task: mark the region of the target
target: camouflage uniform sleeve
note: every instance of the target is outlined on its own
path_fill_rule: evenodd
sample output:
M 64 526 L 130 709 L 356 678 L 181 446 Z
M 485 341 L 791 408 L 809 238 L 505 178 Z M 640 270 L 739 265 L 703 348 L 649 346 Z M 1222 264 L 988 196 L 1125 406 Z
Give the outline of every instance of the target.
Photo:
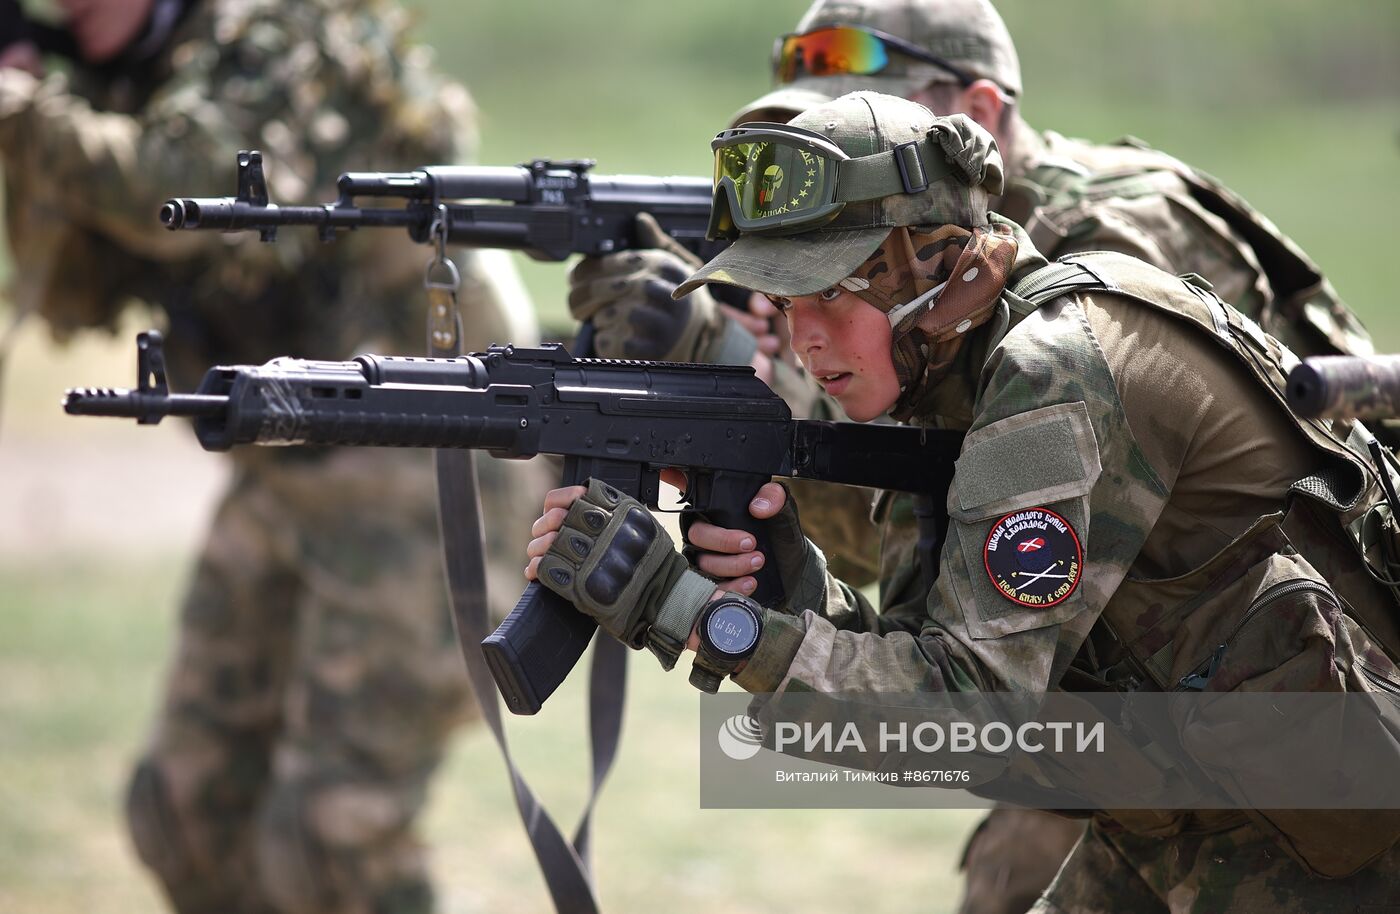
M 1057 683 L 1133 561 L 1166 502 L 1168 490 L 1131 433 L 1110 371 L 1077 302 L 1063 298 L 1026 319 L 993 353 L 984 370 L 974 423 L 959 459 L 948 502 L 951 524 L 942 553 L 942 573 L 926 601 L 927 618 L 918 634 L 897 631 L 882 635 L 840 630 L 810 611 L 795 617 L 769 616 L 756 654 L 735 681 L 752 692 L 777 692 L 792 688 L 830 693 L 956 691 L 1044 691 Z
M 1205 210 L 1192 197 L 1182 178 L 1160 170 L 1138 179 L 1160 185 L 1151 192 L 1086 200 L 1061 210 L 1049 207 L 1039 215 L 1047 226 L 1057 226 L 1064 233 L 1058 238 L 1042 238 L 1052 258 L 1089 251 L 1112 251 L 1136 257 L 1174 275 L 1195 273 L 1209 280 L 1217 294 L 1248 314 L 1257 314 L 1269 296 L 1268 281 L 1251 247 L 1218 216 Z
M 232 151 L 239 148 L 241 133 L 235 129 L 227 111 L 209 97 L 208 90 L 197 85 L 199 73 L 183 73 L 178 85 L 162 92 L 141 116 L 95 110 L 85 99 L 70 91 L 67 79 L 59 75 L 40 82 L 10 69 L 0 74 L 0 158 L 8 179 L 23 182 L 27 195 L 45 202 L 53 217 L 101 233 L 133 253 L 157 259 L 177 259 L 219 243 L 216 236 L 161 231 L 156 216 L 163 201 L 184 188 L 231 188 Z
M 268 155 L 267 178 L 272 198 L 301 201 L 320 182 L 333 182 L 336 173 L 325 174 L 349 143 L 364 152 L 367 138 L 392 135 L 414 114 L 394 111 L 388 87 L 389 37 L 356 33 L 357 21 L 348 10 L 321 16 L 293 16 L 274 3 L 221 4 L 193 13 L 157 64 L 166 73 L 146 96 L 134 83 L 129 102 L 91 104 L 89 98 L 104 98 L 106 90 L 84 71 L 37 81 L 10 70 L 0 73 L 0 159 L 7 175 L 17 175 L 62 218 L 103 235 L 134 255 L 168 262 L 230 247 L 217 233 L 165 232 L 155 218 L 163 201 L 176 194 L 217 195 L 232 192 L 235 150 L 261 147 Z M 290 232 L 274 252 L 254 252 L 259 245 L 237 244 L 238 256 L 298 261 L 317 244 Z M 418 116 L 456 114 L 429 102 Z M 459 129 L 444 122 L 424 129 L 435 134 Z M 403 80 L 418 74 L 408 66 Z
M 855 587 L 863 587 L 877 581 L 880 564 L 879 549 L 871 516 L 876 490 L 859 487 L 841 486 L 794 478 L 787 483 L 799 508 L 804 531 L 826 556 L 829 570 L 836 578 Z M 805 394 L 800 413 L 794 395 L 775 384 L 775 389 L 794 409 L 794 415 L 824 421 L 849 421 L 837 403 L 821 391 L 804 372 L 800 376 Z

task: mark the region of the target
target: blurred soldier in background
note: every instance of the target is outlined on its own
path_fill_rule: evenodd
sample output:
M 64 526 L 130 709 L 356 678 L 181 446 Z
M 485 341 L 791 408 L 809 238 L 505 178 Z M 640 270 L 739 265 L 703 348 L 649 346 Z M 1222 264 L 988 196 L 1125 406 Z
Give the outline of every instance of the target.
M 207 365 L 263 361 L 279 354 L 338 360 L 364 350 L 417 354 L 425 349 L 423 275 L 430 254 L 397 232 L 357 232 L 325 246 L 308 234 L 290 233 L 270 246 L 246 236 L 164 232 L 155 217 L 162 200 L 177 193 L 224 193 L 234 185 L 234 151 L 263 148 L 272 198 L 296 201 L 327 195 L 342 170 L 402 170 L 423 164 L 460 162 L 473 150 L 473 106 L 465 90 L 430 71 L 426 51 L 406 41 L 404 12 L 387 0 L 59 0 L 79 58 L 71 73 L 44 77 L 40 55 L 20 41 L 0 51 L 0 132 L 15 307 L 43 318 L 60 341 L 85 328 L 114 328 L 124 305 L 139 300 L 164 310 L 174 386 L 189 389 Z M 132 780 L 127 811 L 136 848 L 180 912 L 425 912 L 433 906 L 424 857 L 410 830 L 454 725 L 467 717 L 469 690 L 444 597 L 430 454 L 422 451 L 265 449 L 240 450 L 181 612 L 178 646 L 153 739 Z M 547 481 L 540 465 L 482 460 L 483 491 L 490 512 L 493 590 L 501 613 L 518 592 L 517 551 Z M 466 346 L 535 340 L 533 313 L 505 255 L 460 255 Z
M 1022 85 L 1018 54 L 1001 17 L 987 0 L 817 0 L 791 34 L 778 39 L 773 63 L 777 89 L 740 109 L 731 122 L 785 122 L 803 111 L 854 90 L 868 89 L 909 98 L 942 115 L 965 113 L 994 135 L 1006 163 L 1006 191 L 991 204 L 996 212 L 1024 226 L 1036 247 L 1051 259 L 1079 251 L 1110 250 L 1130 254 L 1174 274 L 1194 273 L 1300 355 L 1373 352 L 1368 333 L 1313 263 L 1267 219 L 1214 179 L 1135 140 L 1095 144 L 1033 129 L 1019 115 Z M 826 553 L 833 573 L 856 586 L 880 580 L 882 613 L 923 615 L 913 498 L 884 493 L 872 509 L 868 492 L 821 485 L 819 497 L 802 497 L 814 487 L 799 481 L 792 486 L 808 533 Z M 963 914 L 1023 911 L 1035 901 L 1083 830 L 1079 823 L 1036 811 L 998 809 L 979 825 L 962 857 L 967 878 Z M 628 357 L 688 359 L 698 353 L 637 347 L 657 321 L 648 317 L 678 285 L 682 265 L 653 256 L 643 267 L 639 255 L 620 254 L 581 263 L 572 277 L 571 307 L 592 313 L 607 312 L 615 324 L 637 328 Z M 706 326 L 709 339 L 724 338 L 723 315 L 702 287 L 679 299 L 677 321 Z M 839 406 L 815 398 L 811 384 L 773 383 L 798 413 L 842 419 Z M 871 518 L 882 524 L 881 537 L 868 535 Z M 754 365 L 762 373 L 767 356 L 761 348 Z M 770 314 L 768 302 L 756 301 L 755 313 Z M 698 355 L 716 357 L 714 347 Z

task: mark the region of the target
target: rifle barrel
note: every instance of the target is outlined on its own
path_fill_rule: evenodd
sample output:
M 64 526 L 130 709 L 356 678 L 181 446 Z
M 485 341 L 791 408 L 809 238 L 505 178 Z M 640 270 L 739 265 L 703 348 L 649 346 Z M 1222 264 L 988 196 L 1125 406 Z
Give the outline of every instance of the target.
M 1379 355 L 1375 356 L 1319 356 L 1307 358 L 1289 373 L 1286 392 L 1290 407 L 1301 416 L 1313 418 L 1373 420 L 1400 416 L 1400 355 Z
M 173 198 L 166 201 L 160 211 L 160 221 L 169 231 L 206 229 L 234 231 L 286 226 L 314 226 L 319 228 L 392 227 L 413 227 L 431 217 L 425 211 L 400 208 L 362 208 L 336 205 L 308 206 L 253 205 L 233 197 Z
M 222 416 L 228 408 L 229 397 L 219 395 L 155 393 L 116 388 L 75 388 L 67 391 L 64 401 L 65 413 L 79 415 L 134 418 L 147 423 L 169 415 L 196 418 L 216 418 Z

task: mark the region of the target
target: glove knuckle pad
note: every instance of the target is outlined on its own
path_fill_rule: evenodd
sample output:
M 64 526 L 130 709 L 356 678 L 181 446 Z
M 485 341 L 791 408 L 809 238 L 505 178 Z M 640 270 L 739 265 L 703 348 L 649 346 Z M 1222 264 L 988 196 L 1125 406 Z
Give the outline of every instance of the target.
M 655 521 L 646 511 L 636 507 L 630 507 L 627 512 L 609 549 L 621 549 L 635 562 L 639 562 L 656 538 L 657 528 Z
M 617 603 L 634 569 L 613 553 L 609 553 L 604 555 L 596 567 L 587 577 L 584 586 L 589 597 L 601 606 L 611 606 Z
M 589 597 L 602 605 L 612 605 L 616 603 L 656 539 L 658 527 L 647 511 L 632 506 L 627 511 L 608 545 L 594 567 L 587 575 L 584 586 Z
M 672 294 L 677 287 L 678 283 L 662 278 L 651 277 L 646 279 L 643 288 L 644 296 L 650 301 L 660 305 L 665 309 L 679 314 L 683 311 L 688 312 L 689 308 L 689 295 L 678 300 L 672 298 Z

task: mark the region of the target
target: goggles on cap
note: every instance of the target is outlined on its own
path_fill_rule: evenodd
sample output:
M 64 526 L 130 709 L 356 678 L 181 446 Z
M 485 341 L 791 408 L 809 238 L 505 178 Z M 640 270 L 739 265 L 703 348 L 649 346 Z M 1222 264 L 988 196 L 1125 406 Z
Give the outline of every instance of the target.
M 851 26 L 831 26 L 800 34 L 793 33 L 781 37 L 775 42 L 773 54 L 774 75 L 778 83 L 786 84 L 803 75 L 819 77 L 878 74 L 888 66 L 892 50 L 949 72 L 965 89 L 978 79 L 972 73 L 914 44 L 887 33 L 868 28 Z
M 711 143 L 715 156 L 714 193 L 708 238 L 733 238 L 742 233 L 782 235 L 811 230 L 834 220 L 849 203 L 881 198 L 901 193 L 918 194 L 953 172 L 932 135 L 868 156 L 852 158 L 823 134 L 784 124 L 755 122 L 720 132 Z

